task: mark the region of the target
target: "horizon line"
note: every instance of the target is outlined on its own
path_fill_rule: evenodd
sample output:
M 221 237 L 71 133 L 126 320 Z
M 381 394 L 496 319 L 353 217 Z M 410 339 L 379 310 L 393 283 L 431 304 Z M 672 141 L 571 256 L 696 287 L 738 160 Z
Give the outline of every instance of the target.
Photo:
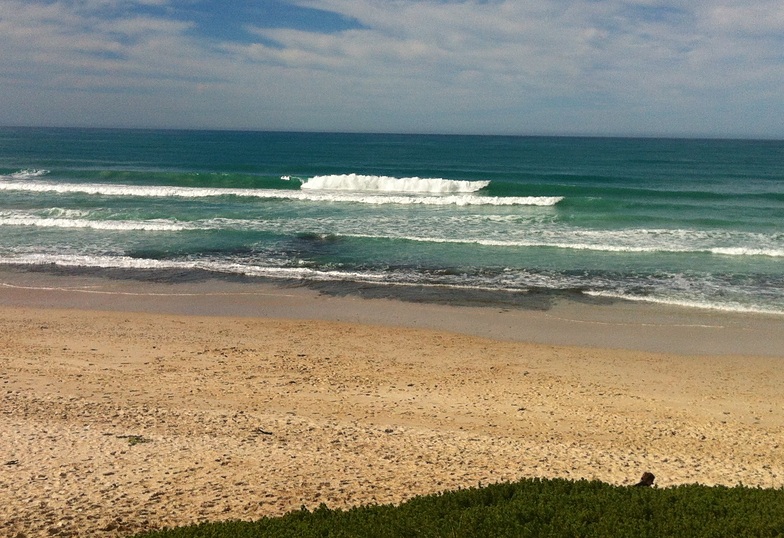
M 130 126 L 89 126 L 67 125 L 0 125 L 0 129 L 36 129 L 130 131 L 211 132 L 246 133 L 315 134 L 390 136 L 497 137 L 520 138 L 584 138 L 607 139 L 696 140 L 756 141 L 784 142 L 784 137 L 754 135 L 680 134 L 661 134 L 651 133 L 647 134 L 559 133 L 487 133 L 455 132 L 424 132 L 341 130 L 297 129 L 221 127 L 152 127 Z

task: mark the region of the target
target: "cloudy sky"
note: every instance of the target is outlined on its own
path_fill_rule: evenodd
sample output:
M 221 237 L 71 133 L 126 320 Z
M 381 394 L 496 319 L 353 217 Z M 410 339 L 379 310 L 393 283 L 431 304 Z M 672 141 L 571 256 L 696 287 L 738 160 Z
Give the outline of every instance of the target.
M 434 133 L 714 136 L 784 138 L 784 1 L 778 0 L 118 0 L 0 0 L 0 125 L 89 126 Z

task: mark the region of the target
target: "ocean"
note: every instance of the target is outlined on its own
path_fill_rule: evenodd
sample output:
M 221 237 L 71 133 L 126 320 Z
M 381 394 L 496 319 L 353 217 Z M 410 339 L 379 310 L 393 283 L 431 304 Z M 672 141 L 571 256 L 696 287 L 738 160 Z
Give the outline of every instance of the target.
M 26 128 L 1 128 L 0 133 L 0 265 L 17 271 L 96 272 L 115 278 L 137 278 L 167 281 L 200 278 L 272 279 L 316 287 L 326 292 L 491 305 L 531 304 L 532 298 L 559 297 L 575 300 L 628 300 L 726 311 L 784 314 L 784 141 L 476 136 Z

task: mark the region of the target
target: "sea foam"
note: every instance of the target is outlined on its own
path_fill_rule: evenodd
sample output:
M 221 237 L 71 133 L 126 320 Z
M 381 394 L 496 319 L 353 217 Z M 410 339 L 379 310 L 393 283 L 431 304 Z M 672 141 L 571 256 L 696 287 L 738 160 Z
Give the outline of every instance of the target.
M 614 291 L 586 291 L 584 294 L 595 297 L 601 297 L 619 299 L 629 301 L 649 303 L 706 310 L 712 310 L 731 313 L 767 314 L 772 315 L 784 315 L 784 310 L 768 306 L 752 304 L 743 304 L 736 302 L 725 302 L 723 303 L 706 299 L 699 300 L 695 299 L 681 299 L 673 297 L 645 295 L 647 296 L 637 296 L 626 293 Z
M 110 220 L 100 221 L 81 219 L 49 218 L 40 218 L 25 216 L 12 216 L 10 217 L 0 217 L 0 226 L 24 226 L 29 227 L 52 228 L 93 229 L 97 230 L 116 231 L 182 231 L 188 229 L 188 227 L 163 220 L 139 221 L 114 221 Z
M 44 176 L 50 173 L 48 170 L 30 169 L 25 169 L 14 173 L 7 177 L 14 179 L 21 180 L 35 178 Z
M 432 178 L 407 177 L 403 178 L 384 176 L 348 174 L 328 175 L 310 177 L 302 183 L 302 190 L 336 190 L 358 192 L 379 192 L 444 194 L 467 193 L 476 192 L 488 186 L 491 181 L 467 181 Z
M 455 182 L 457 185 L 448 182 L 440 185 L 441 190 L 438 195 L 417 190 L 415 194 L 401 193 L 397 191 L 356 191 L 333 189 L 321 190 L 313 188 L 302 190 L 218 188 L 122 185 L 42 182 L 38 181 L 0 181 L 0 191 L 21 191 L 42 193 L 51 192 L 64 194 L 75 193 L 103 196 L 168 197 L 199 198 L 225 196 L 252 197 L 264 199 L 283 199 L 303 201 L 360 203 L 377 205 L 382 204 L 423 205 L 491 205 L 504 206 L 519 205 L 552 206 L 561 201 L 563 197 L 496 197 L 475 195 L 472 191 L 460 193 L 461 184 L 471 184 L 476 189 L 476 182 Z M 423 189 L 427 183 L 417 185 L 418 189 Z M 459 194 L 445 194 L 450 192 L 456 192 Z

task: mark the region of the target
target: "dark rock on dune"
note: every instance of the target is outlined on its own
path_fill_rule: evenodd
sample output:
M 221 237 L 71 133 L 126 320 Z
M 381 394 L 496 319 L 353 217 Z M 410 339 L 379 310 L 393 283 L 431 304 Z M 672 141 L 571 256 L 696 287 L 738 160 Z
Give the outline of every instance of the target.
M 653 474 L 649 472 L 645 472 L 642 476 L 640 482 L 634 485 L 637 487 L 649 487 L 653 486 L 655 478 Z

